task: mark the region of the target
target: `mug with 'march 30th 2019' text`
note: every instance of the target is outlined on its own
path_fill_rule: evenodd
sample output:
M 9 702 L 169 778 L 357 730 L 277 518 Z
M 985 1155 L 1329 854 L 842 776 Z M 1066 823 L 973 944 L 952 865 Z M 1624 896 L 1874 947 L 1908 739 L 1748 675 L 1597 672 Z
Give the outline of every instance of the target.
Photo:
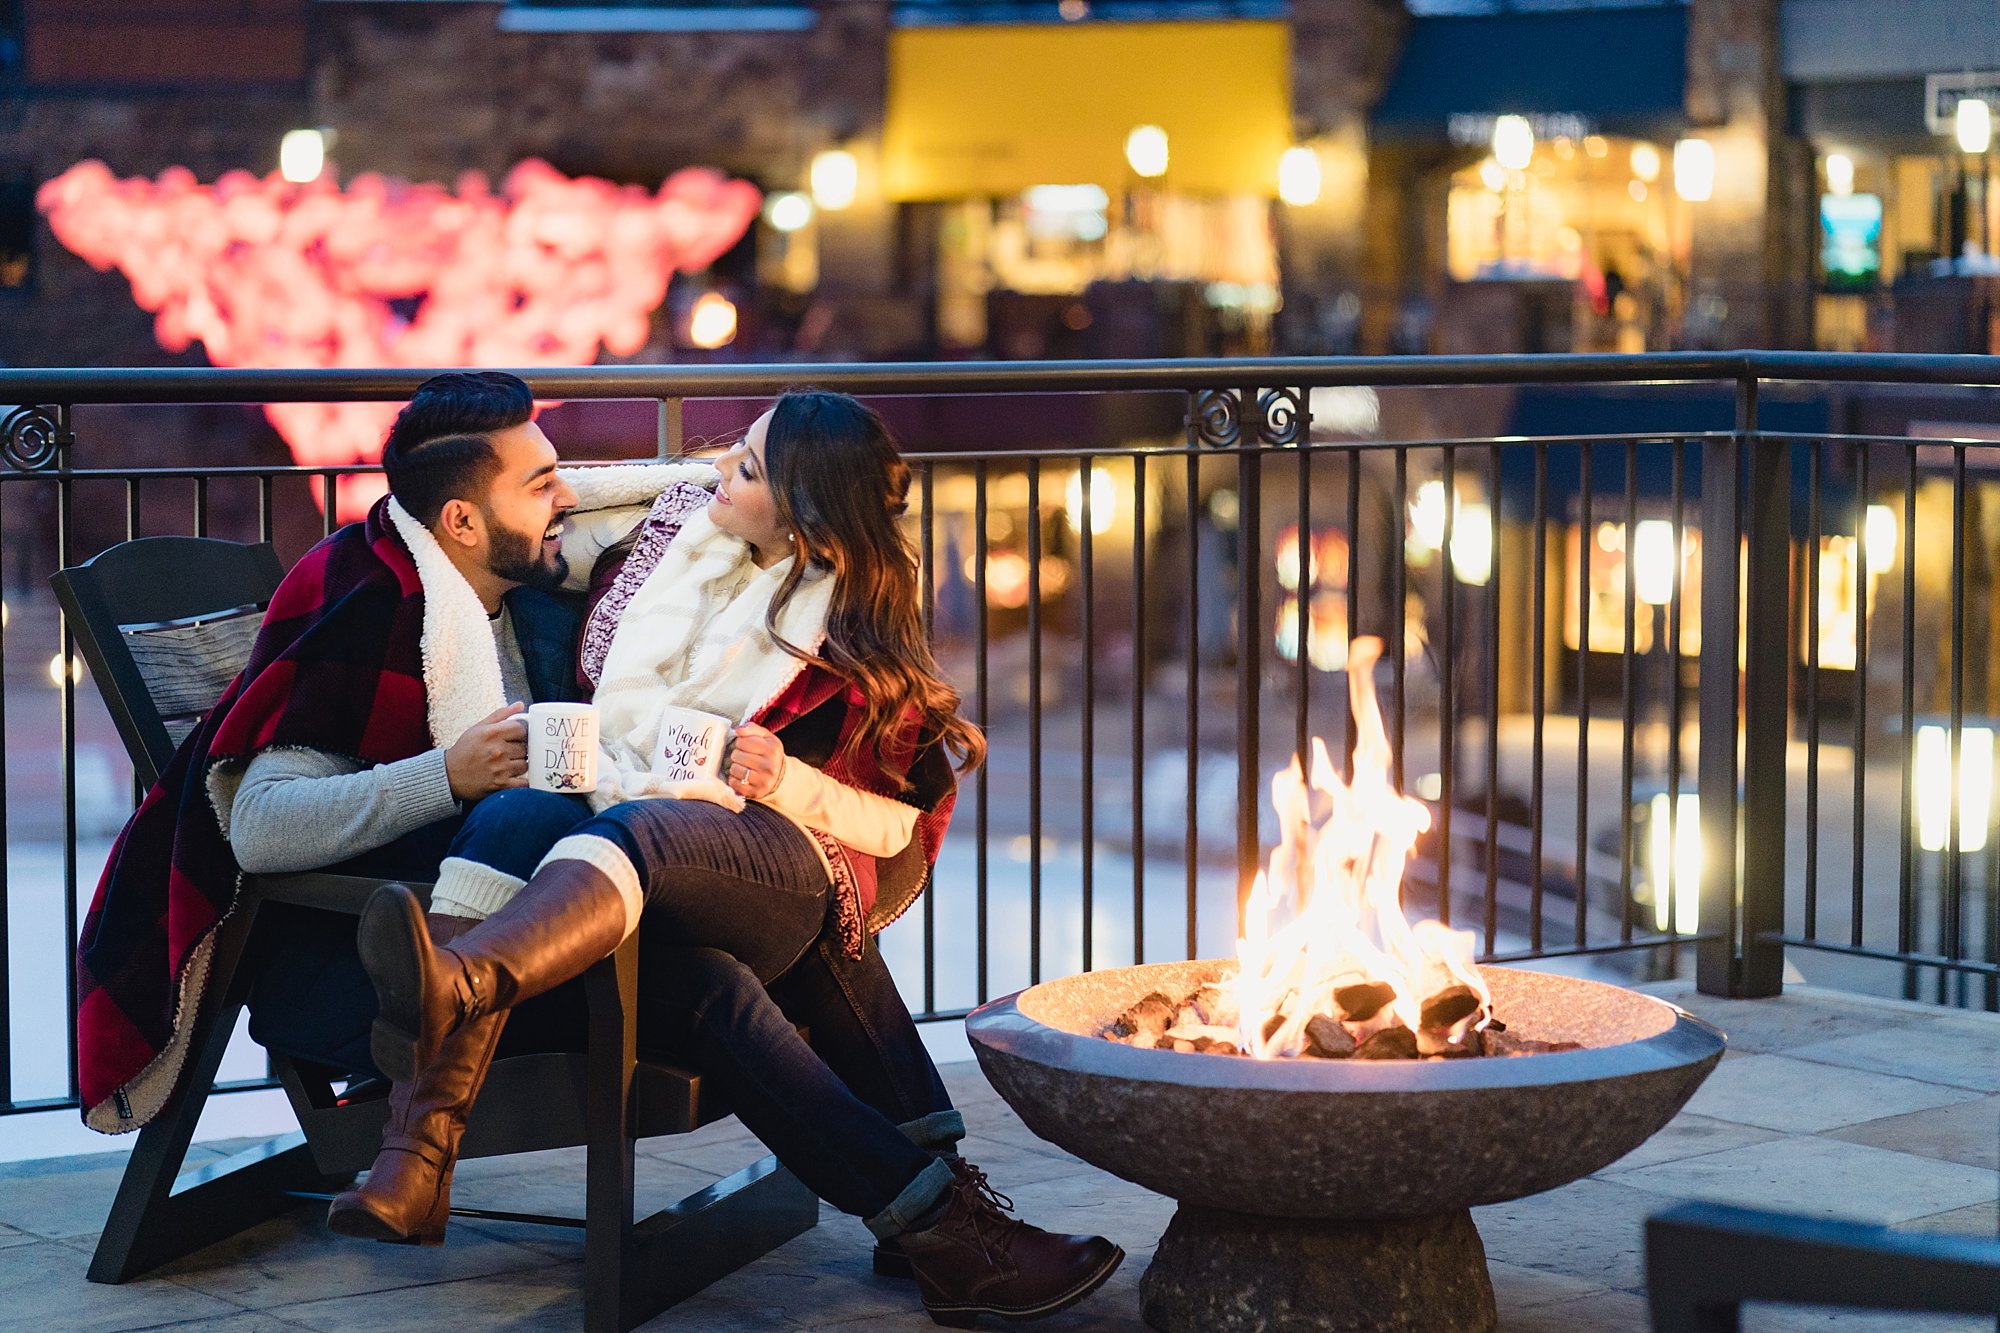
M 688 781 L 701 778 L 718 778 L 732 729 L 731 719 L 697 709 L 670 705 L 663 709 L 659 738 L 653 758 L 652 773 L 672 781 Z
M 571 794 L 586 794 L 597 786 L 599 719 L 597 707 L 588 703 L 534 703 L 527 711 L 527 752 L 529 785 L 532 789 Z

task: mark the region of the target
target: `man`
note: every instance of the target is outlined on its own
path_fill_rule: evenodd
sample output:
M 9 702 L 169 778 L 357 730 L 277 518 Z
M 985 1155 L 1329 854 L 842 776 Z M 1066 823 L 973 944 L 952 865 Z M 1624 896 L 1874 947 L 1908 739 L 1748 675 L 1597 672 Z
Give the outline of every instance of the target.
M 574 613 L 539 588 L 559 582 L 564 566 L 553 530 L 575 500 L 537 426 L 526 386 L 511 375 L 459 374 L 429 380 L 397 420 L 384 463 L 428 521 L 420 522 L 392 497 L 308 552 L 276 590 L 246 667 L 184 744 L 115 845 L 79 942 L 79 1067 L 86 1123 L 107 1133 L 135 1129 L 156 1115 L 177 1082 L 219 924 L 233 907 L 241 872 L 327 867 L 420 877 L 447 845 L 460 804 L 525 779 L 520 723 L 506 720 L 522 697 L 572 698 Z M 340 957 L 303 916 L 277 930 L 279 956 L 321 938 L 297 971 L 267 965 L 263 976 L 294 984 L 288 997 L 261 986 L 254 1010 L 269 1045 L 361 1070 L 369 1064 L 342 1056 L 365 1046 L 366 1016 L 342 1043 L 341 1025 L 356 1015 L 281 1002 L 339 990 Z M 366 979 L 350 965 L 348 1008 L 373 1009 Z
M 311 673 L 332 672 L 345 651 L 384 652 L 371 692 L 356 691 L 338 704 L 353 743 L 263 745 L 249 758 L 216 760 L 207 786 L 239 867 L 254 874 L 326 869 L 378 877 L 432 879 L 464 809 L 495 790 L 526 784 L 525 732 L 518 716 L 526 702 L 575 699 L 575 610 L 554 595 L 566 572 L 559 528 L 578 497 L 556 468 L 556 453 L 532 417 L 528 387 L 514 376 L 488 372 L 439 376 L 427 381 L 397 418 L 382 457 L 391 492 L 364 523 L 335 535 L 287 578 L 318 582 L 316 600 L 335 608 L 352 599 L 382 606 L 364 618 L 330 612 L 295 648 Z M 374 1000 L 351 947 L 351 925 L 324 913 L 293 909 L 271 923 L 272 952 L 252 994 L 252 1036 L 273 1049 L 363 1071 Z M 386 729 L 397 734 L 366 760 L 371 734 Z M 285 708 L 313 706 L 294 685 Z

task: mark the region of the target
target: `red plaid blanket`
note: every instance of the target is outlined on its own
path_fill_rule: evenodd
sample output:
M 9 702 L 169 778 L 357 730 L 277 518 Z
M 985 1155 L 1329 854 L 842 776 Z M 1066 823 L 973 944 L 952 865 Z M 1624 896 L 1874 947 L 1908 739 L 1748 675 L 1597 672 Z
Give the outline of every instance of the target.
M 259 752 L 276 747 L 306 747 L 380 765 L 430 749 L 422 659 L 423 595 L 415 564 L 387 516 L 385 499 L 361 522 L 340 529 L 299 560 L 275 593 L 248 664 L 181 748 L 117 839 L 84 924 L 78 948 L 78 1048 L 81 1098 L 86 1125 L 112 1134 L 141 1127 L 159 1112 L 179 1081 L 219 926 L 234 906 L 241 875 L 211 798 L 210 780 L 220 768 L 243 766 Z

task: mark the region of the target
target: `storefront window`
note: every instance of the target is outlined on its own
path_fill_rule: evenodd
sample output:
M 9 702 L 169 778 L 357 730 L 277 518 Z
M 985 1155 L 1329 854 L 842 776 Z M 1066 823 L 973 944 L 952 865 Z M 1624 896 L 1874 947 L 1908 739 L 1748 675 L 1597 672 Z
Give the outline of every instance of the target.
M 1673 524 L 1665 519 L 1639 520 L 1630 554 L 1634 576 L 1633 648 L 1639 654 L 1666 651 L 1676 564 Z M 1623 522 L 1598 522 L 1589 545 L 1589 651 L 1616 654 L 1624 652 L 1627 545 Z M 1700 650 L 1701 534 L 1684 526 L 1679 551 L 1681 634 L 1679 648 L 1682 657 L 1698 657 Z M 1578 598 L 1573 591 L 1564 595 L 1563 643 L 1571 651 L 1579 647 L 1581 615 Z M 1571 524 L 1565 537 L 1565 588 L 1573 590 L 1579 586 L 1580 528 Z
M 1663 345 L 1667 306 L 1672 296 L 1676 219 L 1672 188 L 1662 173 L 1669 149 L 1649 141 L 1591 135 L 1535 143 L 1527 167 L 1510 171 L 1489 155 L 1451 174 L 1447 202 L 1447 269 L 1453 280 L 1545 278 L 1577 284 L 1576 350 L 1640 351 Z
M 1350 548 L 1346 534 L 1331 528 L 1312 531 L 1307 570 L 1307 661 L 1320 672 L 1340 672 L 1346 668 L 1349 637 L 1349 617 L 1346 591 Z M 1275 616 L 1275 647 L 1281 661 L 1297 662 L 1299 650 L 1299 529 L 1295 523 L 1278 532 L 1273 563 L 1280 591 Z
M 1088 184 L 1036 186 L 1013 198 L 960 200 L 943 206 L 938 227 L 938 330 L 944 345 L 965 349 L 989 347 L 994 339 L 989 297 L 996 292 L 1043 298 L 1083 298 L 1094 283 L 1138 281 L 1183 285 L 1219 325 L 1265 329 L 1277 305 L 1278 277 L 1269 201 L 1255 196 L 1203 197 L 1140 189 L 1120 198 Z M 1080 299 L 1048 302 L 1047 317 L 1054 338 L 1084 334 L 1096 317 Z M 1054 355 L 1056 347 L 1002 348 L 1000 354 Z
M 1820 552 L 1818 610 L 1819 666 L 1828 669 L 1853 671 L 1857 658 L 1857 624 L 1861 542 L 1850 536 L 1835 535 L 1821 537 Z M 1800 653 L 1810 661 L 1811 624 L 1800 624 Z M 1871 608 L 1874 602 L 1873 585 L 1879 581 L 1880 569 L 1870 568 Z

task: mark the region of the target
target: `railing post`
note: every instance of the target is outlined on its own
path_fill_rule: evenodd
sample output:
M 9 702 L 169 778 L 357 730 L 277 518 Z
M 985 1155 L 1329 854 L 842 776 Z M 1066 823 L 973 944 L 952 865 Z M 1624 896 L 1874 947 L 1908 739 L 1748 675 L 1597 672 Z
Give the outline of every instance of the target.
M 677 395 L 657 399 L 656 418 L 656 457 L 660 460 L 678 459 L 685 451 L 684 423 L 684 400 Z
M 1763 938 L 1782 929 L 1785 891 L 1786 758 L 1789 730 L 1790 467 L 1787 441 L 1763 437 L 1758 428 L 1758 378 L 1747 369 L 1737 383 L 1737 431 L 1728 443 L 1712 442 L 1703 462 L 1703 581 L 1699 782 L 1702 841 L 1700 928 L 1708 937 L 1697 946 L 1697 984 L 1702 993 L 1743 997 L 1775 995 L 1782 989 L 1783 948 Z M 1740 624 L 1742 655 L 1741 710 L 1739 706 L 1737 664 Z M 1738 786 L 1738 720 L 1742 723 L 1741 791 Z

